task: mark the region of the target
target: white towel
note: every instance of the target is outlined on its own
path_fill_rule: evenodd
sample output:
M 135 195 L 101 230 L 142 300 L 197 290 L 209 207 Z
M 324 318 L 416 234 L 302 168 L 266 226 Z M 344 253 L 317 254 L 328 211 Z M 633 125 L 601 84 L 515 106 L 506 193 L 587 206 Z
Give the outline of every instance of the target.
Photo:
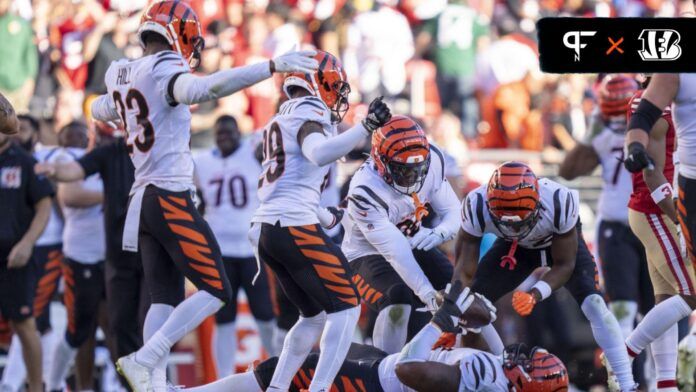
M 123 232 L 122 250 L 132 252 L 138 252 L 138 239 L 142 202 L 143 197 L 146 187 L 146 185 L 136 190 L 131 199 L 129 204 Z

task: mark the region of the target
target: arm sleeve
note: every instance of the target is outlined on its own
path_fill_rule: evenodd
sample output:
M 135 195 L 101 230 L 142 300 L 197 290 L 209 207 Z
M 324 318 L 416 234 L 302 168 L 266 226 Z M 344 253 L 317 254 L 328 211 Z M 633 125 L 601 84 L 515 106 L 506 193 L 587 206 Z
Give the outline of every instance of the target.
M 486 224 L 484 217 L 484 202 L 482 194 L 476 191 L 470 192 L 462 203 L 461 213 L 462 221 L 462 229 L 469 234 L 476 237 L 481 237 L 485 234 Z
M 170 76 L 167 83 L 167 95 L 173 99 L 171 103 L 183 103 L 189 105 L 211 100 L 230 95 L 238 91 L 271 77 L 270 68 L 268 62 L 264 62 L 257 64 L 225 70 L 222 70 L 206 76 L 196 76 L 189 73 L 178 73 Z
M 342 133 L 332 137 L 328 137 L 320 133 L 312 133 L 306 136 L 301 143 L 303 155 L 310 161 L 319 166 L 323 166 L 333 162 L 349 153 L 363 140 L 370 134 L 359 121 L 358 124 Z
M 436 326 L 431 323 L 427 323 L 418 333 L 402 350 L 397 361 L 398 363 L 421 362 L 428 361 L 432 352 L 432 348 L 441 334 L 441 332 Z
M 112 99 L 107 95 L 101 95 L 93 101 L 91 107 L 91 111 L 92 117 L 103 122 L 118 120 L 119 116 Z
M 348 198 L 348 212 L 355 225 L 359 228 L 365 237 L 390 264 L 404 281 L 420 299 L 427 294 L 435 290 L 416 261 L 414 257 L 407 239 L 388 218 L 387 213 L 381 205 L 368 194 L 359 190 L 353 190 Z
M 436 213 L 443 218 L 437 227 L 437 228 L 447 241 L 455 236 L 460 226 L 460 217 L 459 212 L 460 202 L 458 198 L 447 179 L 445 179 L 439 189 L 435 191 L 431 198 L 431 204 Z
M 77 160 L 77 162 L 82 168 L 85 173 L 85 178 L 101 171 L 109 157 L 110 156 L 114 156 L 117 154 L 113 154 L 116 144 L 115 142 L 107 145 L 97 147 Z

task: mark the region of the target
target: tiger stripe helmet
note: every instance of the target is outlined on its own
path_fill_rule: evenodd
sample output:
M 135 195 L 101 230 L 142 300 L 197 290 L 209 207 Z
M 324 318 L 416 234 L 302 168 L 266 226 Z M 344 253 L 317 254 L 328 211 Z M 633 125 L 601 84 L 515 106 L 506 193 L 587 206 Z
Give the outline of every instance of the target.
M 143 36 L 145 32 L 154 32 L 164 37 L 170 45 L 172 50 L 181 54 L 193 69 L 197 68 L 200 63 L 201 53 L 204 47 L 204 42 L 198 17 L 195 12 L 186 2 L 179 0 L 165 0 L 152 3 L 142 16 L 140 26 L 137 33 L 141 46 L 145 46 Z
M 523 344 L 515 344 L 505 348 L 503 356 L 503 370 L 509 382 L 509 390 L 513 392 L 567 392 L 569 381 L 567 369 L 560 359 L 543 348 L 537 347 L 527 350 L 527 346 Z
M 631 77 L 621 74 L 606 75 L 600 84 L 598 91 L 598 102 L 600 109 L 601 116 L 607 123 L 619 125 L 623 128 L 626 124 L 631 98 L 639 90 L 638 82 Z
M 537 178 L 529 166 L 519 162 L 505 162 L 496 169 L 488 182 L 487 191 L 487 205 L 492 221 L 504 237 L 513 240 L 524 238 L 533 228 L 536 223 L 540 207 L 539 194 L 539 186 Z
M 392 116 L 389 122 L 373 133 L 371 155 L 380 176 L 397 191 L 409 195 L 420 190 L 427 175 L 430 163 L 430 146 L 423 129 L 412 119 L 403 115 Z
M 335 122 L 339 122 L 342 120 L 349 108 L 348 97 L 351 90 L 346 73 L 339 59 L 330 53 L 323 51 L 318 51 L 314 57 L 320 65 L 315 73 L 304 73 L 296 72 L 287 74 L 283 83 L 283 90 L 288 97 L 291 97 L 289 89 L 292 86 L 301 87 L 322 100 L 332 112 Z

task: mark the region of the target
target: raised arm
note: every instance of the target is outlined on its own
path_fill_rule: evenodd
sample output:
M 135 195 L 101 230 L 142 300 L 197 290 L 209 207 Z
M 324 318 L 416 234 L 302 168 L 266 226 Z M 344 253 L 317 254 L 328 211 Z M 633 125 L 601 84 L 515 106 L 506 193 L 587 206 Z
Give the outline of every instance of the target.
M 599 163 L 599 158 L 596 152 L 592 146 L 578 143 L 571 151 L 567 153 L 559 168 L 559 175 L 566 180 L 573 180 L 579 176 L 591 174 Z

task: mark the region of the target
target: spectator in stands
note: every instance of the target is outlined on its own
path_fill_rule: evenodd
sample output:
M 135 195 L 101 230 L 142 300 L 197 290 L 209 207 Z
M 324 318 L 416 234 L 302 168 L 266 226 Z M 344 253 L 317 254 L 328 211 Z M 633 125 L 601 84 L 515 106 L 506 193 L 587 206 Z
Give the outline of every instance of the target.
M 23 19 L 10 13 L 9 8 L 12 2 L 11 0 L 0 0 L 0 56 L 2 63 L 0 70 L 0 92 L 11 101 L 17 112 L 26 112 L 34 89 L 34 83 L 37 72 L 38 62 L 38 56 L 36 47 L 34 43 L 34 35 L 30 24 Z
M 442 107 L 451 111 L 462 120 L 462 130 L 465 136 L 470 139 L 477 135 L 476 129 L 478 121 L 478 105 L 474 95 L 475 85 L 474 81 L 475 73 L 476 54 L 479 48 L 487 42 L 490 34 L 488 20 L 466 4 L 466 0 L 454 0 L 449 2 L 443 11 L 436 17 L 426 22 L 425 26 L 416 39 L 417 52 L 421 54 L 430 48 L 437 68 L 437 81 Z

